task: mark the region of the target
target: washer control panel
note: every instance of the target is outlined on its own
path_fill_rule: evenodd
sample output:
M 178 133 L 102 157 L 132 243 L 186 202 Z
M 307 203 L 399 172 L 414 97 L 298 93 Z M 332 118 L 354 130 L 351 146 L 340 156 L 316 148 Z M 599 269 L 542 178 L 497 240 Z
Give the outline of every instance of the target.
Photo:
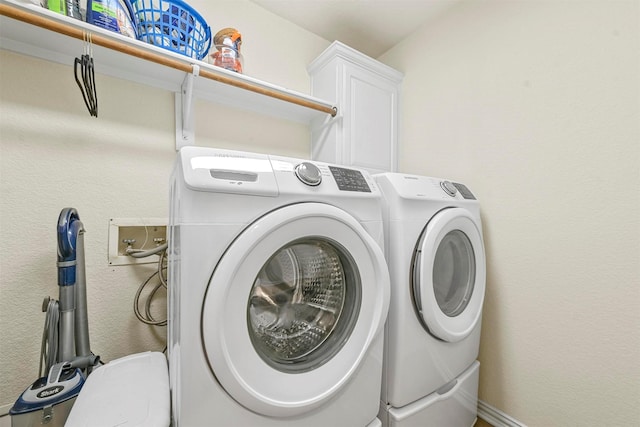
M 310 162 L 304 162 L 299 164 L 295 167 L 294 171 L 298 179 L 305 184 L 311 186 L 317 186 L 322 182 L 322 178 L 320 169 L 314 164 Z
M 335 180 L 338 186 L 339 190 L 343 191 L 366 192 L 370 193 L 371 189 L 361 171 L 333 166 L 329 166 L 329 169 Z

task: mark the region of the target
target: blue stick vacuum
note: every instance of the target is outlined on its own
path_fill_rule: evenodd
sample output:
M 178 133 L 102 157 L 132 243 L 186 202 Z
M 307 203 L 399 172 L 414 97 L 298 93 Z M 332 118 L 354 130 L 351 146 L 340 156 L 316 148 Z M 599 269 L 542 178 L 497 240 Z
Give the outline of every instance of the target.
M 66 208 L 61 211 L 58 221 L 57 231 L 58 237 L 58 275 L 60 319 L 59 328 L 60 340 L 58 352 L 59 361 L 71 361 L 77 356 L 87 356 L 91 354 L 89 341 L 86 294 L 86 279 L 84 267 L 84 227 L 75 208 Z
M 63 426 L 74 402 L 84 383 L 84 379 L 99 362 L 99 357 L 91 353 L 89 340 L 84 253 L 84 228 L 76 208 L 64 208 L 59 215 L 57 227 L 58 249 L 58 273 L 59 301 L 46 297 L 42 309 L 47 312 L 43 335 L 39 377 L 28 389 L 23 392 L 10 410 L 12 427 L 23 427 L 46 424 L 52 427 Z

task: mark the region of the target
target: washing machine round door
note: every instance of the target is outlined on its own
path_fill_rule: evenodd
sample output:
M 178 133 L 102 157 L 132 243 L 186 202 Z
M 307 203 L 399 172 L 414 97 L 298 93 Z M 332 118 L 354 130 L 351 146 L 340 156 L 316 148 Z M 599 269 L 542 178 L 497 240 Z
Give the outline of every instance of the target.
M 441 340 L 449 342 L 457 342 L 469 335 L 480 320 L 484 297 L 486 277 L 485 255 L 482 235 L 474 219 L 467 210 L 460 208 L 450 208 L 439 212 L 428 222 L 418 242 L 413 261 L 412 288 L 415 305 L 423 324 L 433 336 Z
M 383 254 L 374 240 L 352 216 L 333 206 L 317 203 L 301 203 L 281 208 L 265 215 L 246 228 L 231 244 L 215 268 L 209 283 L 203 305 L 201 330 L 204 347 L 212 373 L 230 396 L 251 411 L 270 416 L 282 417 L 298 415 L 316 408 L 338 393 L 358 369 L 372 342 L 381 332 L 387 314 L 389 299 L 389 277 Z

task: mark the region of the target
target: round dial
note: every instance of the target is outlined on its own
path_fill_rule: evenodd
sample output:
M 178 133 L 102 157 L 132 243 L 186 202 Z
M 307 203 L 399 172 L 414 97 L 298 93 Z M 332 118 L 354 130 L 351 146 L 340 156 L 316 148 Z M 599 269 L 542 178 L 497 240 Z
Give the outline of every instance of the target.
M 295 167 L 295 173 L 298 178 L 305 184 L 311 186 L 316 186 L 320 184 L 322 180 L 320 169 L 312 163 L 308 162 L 304 162 L 299 164 Z
M 455 196 L 457 192 L 457 189 L 454 184 L 449 181 L 442 181 L 440 185 L 441 185 L 442 189 L 450 196 Z

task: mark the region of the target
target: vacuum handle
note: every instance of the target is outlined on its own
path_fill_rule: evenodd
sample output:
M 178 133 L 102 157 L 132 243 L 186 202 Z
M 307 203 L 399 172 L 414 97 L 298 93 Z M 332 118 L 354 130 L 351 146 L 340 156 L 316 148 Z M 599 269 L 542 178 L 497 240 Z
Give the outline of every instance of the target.
M 63 208 L 59 216 L 57 229 L 58 243 L 58 282 L 59 286 L 71 286 L 75 284 L 76 280 L 76 256 L 78 235 L 83 228 L 78 212 L 75 208 Z

